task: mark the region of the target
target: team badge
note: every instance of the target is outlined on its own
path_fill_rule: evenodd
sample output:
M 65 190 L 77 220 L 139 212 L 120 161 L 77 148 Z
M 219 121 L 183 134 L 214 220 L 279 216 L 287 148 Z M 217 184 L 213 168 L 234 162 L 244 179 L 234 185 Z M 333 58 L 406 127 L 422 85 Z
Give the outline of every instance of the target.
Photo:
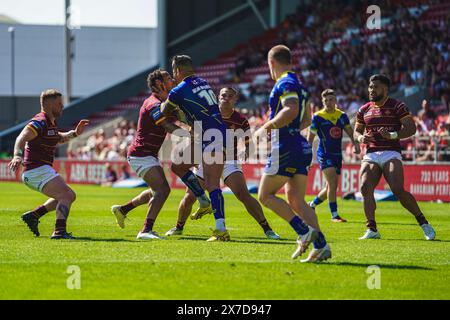
M 335 126 L 331 127 L 331 128 L 329 132 L 331 137 L 335 139 L 340 139 L 342 136 L 342 131 L 339 127 Z

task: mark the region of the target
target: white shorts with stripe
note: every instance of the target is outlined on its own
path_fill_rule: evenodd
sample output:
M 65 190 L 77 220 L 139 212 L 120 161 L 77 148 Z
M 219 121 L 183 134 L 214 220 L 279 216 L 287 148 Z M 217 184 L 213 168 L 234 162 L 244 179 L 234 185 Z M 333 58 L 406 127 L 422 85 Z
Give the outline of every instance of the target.
M 159 159 L 156 158 L 152 156 L 147 156 L 149 157 L 128 157 L 128 163 L 138 176 L 138 177 L 143 178 L 150 169 L 157 166 L 161 166 Z
M 23 183 L 33 190 L 41 192 L 46 184 L 50 181 L 59 176 L 59 174 L 54 170 L 52 166 L 48 165 L 44 165 L 37 168 L 23 172 L 22 175 L 22 179 Z

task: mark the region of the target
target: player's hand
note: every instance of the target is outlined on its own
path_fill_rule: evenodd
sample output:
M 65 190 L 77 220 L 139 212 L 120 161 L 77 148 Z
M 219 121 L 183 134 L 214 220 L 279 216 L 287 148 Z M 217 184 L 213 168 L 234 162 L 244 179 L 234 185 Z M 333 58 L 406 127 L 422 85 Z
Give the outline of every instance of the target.
M 260 128 L 256 130 L 254 134 L 254 138 L 257 139 L 259 138 L 260 139 L 264 137 L 267 137 L 268 131 L 266 128 L 262 127 L 260 127 Z
M 8 165 L 9 169 L 13 172 L 14 172 L 19 168 L 23 161 L 23 158 L 19 156 L 14 156 L 14 157 L 10 162 Z
M 382 136 L 384 138 L 389 140 L 390 139 L 391 139 L 390 133 L 386 127 L 382 127 L 379 131 L 379 132 Z
M 77 126 L 75 130 L 75 132 L 77 136 L 81 135 L 84 131 L 85 128 L 89 123 L 91 121 L 84 119 L 80 121 Z
M 362 144 L 369 144 L 370 142 L 374 142 L 375 140 L 374 138 L 366 133 L 367 134 L 362 135 L 358 137 L 358 142 Z
M 361 148 L 359 144 L 360 143 L 355 143 L 354 146 L 354 154 L 355 154 L 359 155 L 361 152 Z

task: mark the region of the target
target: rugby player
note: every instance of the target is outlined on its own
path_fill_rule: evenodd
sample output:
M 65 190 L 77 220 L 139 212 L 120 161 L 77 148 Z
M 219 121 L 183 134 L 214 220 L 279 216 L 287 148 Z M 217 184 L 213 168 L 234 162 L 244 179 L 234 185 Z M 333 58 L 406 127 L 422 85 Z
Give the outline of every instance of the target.
M 9 164 L 10 170 L 15 171 L 23 164 L 24 168 L 22 176 L 23 182 L 31 189 L 50 197 L 45 203 L 34 210 L 22 215 L 22 219 L 28 226 L 35 236 L 41 236 L 38 227 L 40 218 L 46 214 L 56 209 L 56 223 L 51 239 L 73 239 L 72 234 L 67 232 L 66 227 L 70 209 L 76 198 L 75 192 L 69 187 L 58 173 L 52 168 L 57 145 L 65 143 L 83 133 L 85 126 L 89 124 L 89 120 L 81 120 L 75 129 L 68 132 L 59 132 L 56 120 L 62 115 L 63 107 L 62 94 L 53 88 L 42 92 L 40 98 L 41 112 L 35 115 L 25 127 L 15 141 L 14 157 Z
M 224 200 L 220 186 L 220 181 L 224 166 L 224 154 L 225 148 L 226 126 L 221 116 L 217 102 L 217 98 L 208 83 L 203 79 L 196 76 L 192 60 L 189 56 L 183 55 L 173 56 L 172 63 L 173 75 L 178 85 L 169 94 L 168 98 L 161 106 L 162 113 L 166 115 L 172 113 L 175 109 L 180 109 L 185 115 L 187 124 L 194 130 L 194 135 L 196 126 L 201 125 L 202 145 L 201 144 L 202 157 L 201 161 L 203 165 L 205 184 L 209 194 L 215 219 L 216 225 L 212 235 L 207 241 L 230 241 L 230 236 L 225 224 L 225 219 Z M 196 177 L 190 169 L 195 163 L 186 163 L 176 164 L 172 163 L 172 171 L 183 180 L 186 184 Z M 195 214 L 196 219 L 200 218 L 202 215 L 210 213 L 210 210 L 198 210 Z M 211 139 L 208 142 L 207 135 L 211 135 Z
M 128 213 L 135 208 L 144 204 L 148 204 L 148 211 L 144 226 L 137 236 L 137 239 L 143 240 L 164 239 L 152 230 L 155 221 L 170 192 L 170 188 L 158 158 L 158 154 L 165 139 L 167 132 L 173 132 L 180 128 L 173 123 L 176 119 L 172 114 L 168 116 L 162 115 L 160 108 L 161 102 L 167 98 L 169 92 L 174 86 L 174 80 L 167 71 L 161 70 L 156 70 L 149 75 L 148 80 L 148 86 L 152 91 L 152 95 L 144 101 L 143 105 L 140 110 L 137 130 L 133 141 L 128 149 L 128 162 L 137 175 L 146 182 L 149 188 L 125 205 L 116 205 L 112 206 L 111 211 L 115 215 L 117 223 L 121 228 L 125 227 L 125 219 Z M 197 180 L 189 182 L 200 188 L 199 197 L 199 201 L 205 204 L 206 207 L 210 207 L 210 202 Z
M 380 237 L 375 219 L 376 202 L 374 196 L 374 191 L 382 175 L 403 207 L 413 214 L 424 233 L 426 240 L 433 240 L 436 234 L 433 228 L 428 222 L 418 205 L 413 195 L 404 189 L 404 176 L 402 162 L 400 139 L 405 139 L 414 135 L 416 131 L 416 125 L 405 103 L 388 97 L 391 83 L 390 79 L 385 75 L 378 74 L 371 77 L 368 89 L 370 101 L 358 110 L 354 137 L 359 143 L 367 145 L 367 153 L 363 158 L 360 172 L 361 190 L 363 197 L 365 215 L 367 220 L 366 224 L 367 228 L 366 233 L 359 239 L 379 239 Z
M 238 139 L 240 135 L 238 131 L 235 131 L 236 137 L 234 140 L 233 158 L 226 161 L 222 177 L 225 185 L 229 187 L 238 200 L 243 203 L 250 215 L 256 220 L 263 230 L 267 238 L 277 240 L 281 238 L 273 231 L 268 222 L 258 201 L 250 195 L 246 183 L 241 167 L 238 161 Z M 219 106 L 222 118 L 229 130 L 240 130 L 244 134 L 249 132 L 250 126 L 245 116 L 235 110 L 236 105 L 239 95 L 237 89 L 230 87 L 226 87 L 221 89 L 219 96 Z M 181 235 L 187 219 L 191 212 L 195 199 L 194 194 L 188 189 L 179 206 L 177 225 L 166 233 L 167 236 L 177 235 Z M 195 175 L 204 181 L 203 167 L 201 163 Z M 248 135 L 245 139 L 246 152 L 248 151 L 250 141 Z
M 343 130 L 350 138 L 355 148 L 355 154 L 360 154 L 360 147 L 358 143 L 354 141 L 353 132 L 348 116 L 342 111 L 337 108 L 336 93 L 331 89 L 327 89 L 321 93 L 324 108 L 314 114 L 308 136 L 308 142 L 312 145 L 316 134 L 320 140 L 317 152 L 317 160 L 327 183 L 326 187 L 322 190 L 309 205 L 314 208 L 323 202 L 328 198 L 329 202 L 329 207 L 332 217 L 332 222 L 347 222 L 338 214 L 337 198 L 338 178 L 341 172 L 342 162 L 342 142 Z
M 312 241 L 315 247 L 303 262 L 319 262 L 331 258 L 331 250 L 320 229 L 317 217 L 314 210 L 306 203 L 305 197 L 308 169 L 312 160 L 312 149 L 309 143 L 299 132 L 311 124 L 310 110 L 306 106 L 309 95 L 305 87 L 300 84 L 296 74 L 292 71 L 292 58 L 290 49 L 282 44 L 272 48 L 268 54 L 268 62 L 272 79 L 277 81 L 270 95 L 270 119 L 255 135 L 260 136 L 271 130 L 272 151 L 261 180 L 258 197 L 262 204 L 276 213 L 288 222 L 298 235 L 298 248 L 291 257 L 295 259 L 306 251 Z M 277 192 L 284 186 L 288 202 L 277 196 Z

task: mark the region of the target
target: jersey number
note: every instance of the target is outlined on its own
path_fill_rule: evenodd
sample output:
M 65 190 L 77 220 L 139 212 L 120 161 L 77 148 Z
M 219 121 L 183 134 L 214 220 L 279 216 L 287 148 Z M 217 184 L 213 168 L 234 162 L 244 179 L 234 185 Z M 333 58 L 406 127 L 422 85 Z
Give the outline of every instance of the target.
M 217 99 L 213 91 L 211 90 L 203 90 L 198 93 L 198 94 L 200 98 L 202 98 L 206 99 L 209 106 L 212 106 L 217 105 Z

